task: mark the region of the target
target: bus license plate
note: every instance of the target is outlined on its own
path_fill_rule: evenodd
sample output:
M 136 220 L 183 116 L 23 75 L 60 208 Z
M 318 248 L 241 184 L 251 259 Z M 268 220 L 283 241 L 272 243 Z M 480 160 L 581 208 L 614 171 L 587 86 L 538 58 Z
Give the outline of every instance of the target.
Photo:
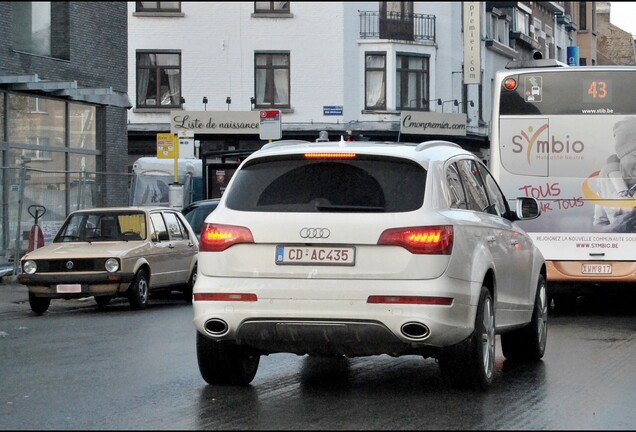
M 582 274 L 612 274 L 612 264 L 582 264 L 582 271 L 581 269 Z
M 338 265 L 353 266 L 355 263 L 355 247 L 345 247 L 289 246 L 277 245 L 276 250 L 275 264 L 280 265 Z

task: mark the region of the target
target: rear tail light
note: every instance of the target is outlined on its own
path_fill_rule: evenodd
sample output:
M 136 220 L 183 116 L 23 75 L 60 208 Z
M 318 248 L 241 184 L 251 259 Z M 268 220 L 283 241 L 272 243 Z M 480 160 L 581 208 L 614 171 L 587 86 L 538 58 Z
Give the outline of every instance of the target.
M 194 301 L 230 301 L 253 302 L 258 300 L 256 294 L 248 293 L 194 293 Z
M 430 226 L 414 227 L 396 228 L 385 230 L 381 235 L 378 241 L 378 245 L 389 245 L 400 246 L 406 249 L 413 254 L 425 254 L 450 255 L 453 244 L 453 227 L 449 225 L 443 226 Z
M 367 302 L 367 303 L 380 304 L 415 304 L 438 305 L 444 305 L 448 306 L 452 304 L 453 300 L 454 299 L 447 297 L 419 296 L 397 296 L 380 295 L 376 296 L 369 296 Z
M 251 232 L 248 228 L 239 226 L 205 223 L 201 233 L 199 250 L 203 252 L 220 252 L 234 245 L 242 243 L 254 243 L 253 237 Z

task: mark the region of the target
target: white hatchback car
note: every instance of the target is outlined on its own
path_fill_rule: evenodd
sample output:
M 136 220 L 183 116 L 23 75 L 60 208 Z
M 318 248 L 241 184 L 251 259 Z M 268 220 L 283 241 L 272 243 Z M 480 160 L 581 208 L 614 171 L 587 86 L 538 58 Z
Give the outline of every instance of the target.
M 211 384 L 248 385 L 254 378 L 262 355 L 282 352 L 318 356 L 420 355 L 437 359 L 444 378 L 452 385 L 485 390 L 492 381 L 495 356 L 495 335 L 499 333 L 505 358 L 539 360 L 545 352 L 547 330 L 546 269 L 543 256 L 526 233 L 514 221 L 535 218 L 541 213 L 535 198 L 518 197 L 513 211 L 485 165 L 472 153 L 451 142 L 432 141 L 415 144 L 400 143 L 279 141 L 268 144 L 244 160 L 234 175 L 215 211 L 207 217 L 200 239 L 199 265 L 193 301 L 198 363 L 203 380 Z

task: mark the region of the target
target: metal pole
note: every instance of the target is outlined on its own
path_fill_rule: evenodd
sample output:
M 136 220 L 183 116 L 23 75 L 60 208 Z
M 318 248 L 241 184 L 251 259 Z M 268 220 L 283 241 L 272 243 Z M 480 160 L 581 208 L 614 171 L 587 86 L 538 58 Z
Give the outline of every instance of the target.
M 24 191 L 26 176 L 26 161 L 23 157 L 19 162 L 20 166 L 19 179 L 18 212 L 16 234 L 14 250 L 14 275 L 18 276 L 20 269 L 20 261 L 21 253 L 20 255 L 21 231 L 21 218 L 23 203 Z

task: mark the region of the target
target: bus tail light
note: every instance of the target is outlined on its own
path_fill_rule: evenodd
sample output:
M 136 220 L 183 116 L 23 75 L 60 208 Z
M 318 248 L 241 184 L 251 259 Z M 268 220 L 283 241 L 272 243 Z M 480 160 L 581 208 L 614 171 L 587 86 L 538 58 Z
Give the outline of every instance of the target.
M 516 79 L 509 77 L 510 78 L 506 78 L 503 82 L 503 85 L 504 89 L 511 91 L 515 90 L 517 87 L 517 83 Z

